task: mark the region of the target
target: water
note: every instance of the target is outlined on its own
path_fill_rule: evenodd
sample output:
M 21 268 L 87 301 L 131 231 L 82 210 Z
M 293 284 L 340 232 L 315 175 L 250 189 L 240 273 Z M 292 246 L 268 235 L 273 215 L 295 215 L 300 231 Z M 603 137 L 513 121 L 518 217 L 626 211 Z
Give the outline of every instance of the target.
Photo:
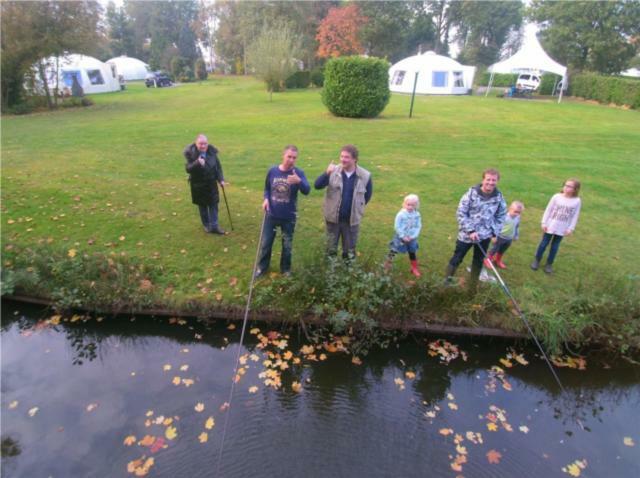
M 228 330 L 225 324 L 210 326 L 191 320 L 185 323 L 151 318 L 60 321 L 58 325 L 39 323 L 53 314 L 3 302 L 2 347 L 2 477 L 90 477 L 135 476 L 126 469 L 159 477 L 252 476 L 308 477 L 440 477 L 567 477 L 569 471 L 590 477 L 640 477 L 640 367 L 588 358 L 585 370 L 557 369 L 567 393 L 561 394 L 544 362 L 529 348 L 515 347 L 530 364 L 501 365 L 513 343 L 500 341 L 448 339 L 469 355 L 446 362 L 428 355 L 428 344 L 436 338 L 415 336 L 361 358 L 362 365 L 353 364 L 351 354 L 314 349 L 316 361 L 299 351 L 305 343 L 294 329 L 284 345 L 274 333 L 266 349 L 257 349 L 257 334 L 248 334 L 242 356 L 247 361 L 228 409 L 223 406 L 229 398 L 240 329 Z M 292 352 L 278 390 L 264 385 L 264 364 L 268 351 L 285 359 Z M 217 462 L 227 413 L 228 425 L 221 462 Z M 154 458 L 148 469 L 133 461 Z M 170 440 L 165 434 L 170 426 L 178 436 Z M 280 330 L 260 324 L 261 333 Z M 216 422 L 210 430 L 204 427 L 209 416 Z M 492 366 L 502 367 L 504 374 L 491 373 Z M 157 447 L 144 446 L 145 435 Z M 205 444 L 198 439 L 204 431 L 208 435 Z M 294 381 L 300 384 L 299 392 L 291 390 Z M 135 435 L 132 446 L 123 442 Z M 495 424 L 497 431 L 489 431 L 488 424 Z M 195 411 L 200 402 L 205 410 Z

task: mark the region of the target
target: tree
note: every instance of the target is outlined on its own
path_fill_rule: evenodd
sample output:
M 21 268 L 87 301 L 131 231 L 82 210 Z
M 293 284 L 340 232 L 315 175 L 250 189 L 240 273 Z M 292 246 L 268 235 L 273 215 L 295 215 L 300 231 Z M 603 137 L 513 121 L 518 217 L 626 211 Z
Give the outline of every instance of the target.
M 282 24 L 269 27 L 265 27 L 259 36 L 249 47 L 247 51 L 247 61 L 255 71 L 257 76 L 266 82 L 271 102 L 273 90 L 279 90 L 284 87 L 284 82 L 297 68 L 296 61 L 300 48 L 299 41 L 288 26 Z
M 364 53 L 364 49 L 359 40 L 359 31 L 368 19 L 361 15 L 359 7 L 353 3 L 347 6 L 331 8 L 320 24 L 316 38 L 319 44 L 317 55 L 322 58 L 337 57 L 343 55 L 359 54 Z
M 25 77 L 36 62 L 50 109 L 55 107 L 45 74 L 45 58 L 52 56 L 60 57 L 69 51 L 81 51 L 88 52 L 101 41 L 99 22 L 102 9 L 98 2 L 92 1 L 66 2 L 46 1 L 32 2 L 1 2 L 2 24 L 1 44 L 2 54 L 2 93 L 3 105 L 8 106 L 14 105 L 22 101 Z
M 632 0 L 560 2 L 533 0 L 529 10 L 529 16 L 544 26 L 541 34 L 543 46 L 552 57 L 558 61 L 578 70 L 589 70 L 606 74 L 617 73 L 625 69 L 628 63 L 638 51 L 638 45 L 631 42 L 640 35 L 640 2 Z
M 434 29 L 434 38 L 433 51 L 438 54 L 442 54 L 447 55 L 449 50 L 449 32 L 451 24 L 451 4 L 456 5 L 450 0 L 428 0 L 425 2 L 427 10 L 431 15 Z
M 111 0 L 107 7 L 106 15 L 109 39 L 109 44 L 111 51 L 114 56 L 126 55 L 131 56 L 135 56 L 134 32 L 130 20 L 125 11 L 124 7 L 117 8 Z

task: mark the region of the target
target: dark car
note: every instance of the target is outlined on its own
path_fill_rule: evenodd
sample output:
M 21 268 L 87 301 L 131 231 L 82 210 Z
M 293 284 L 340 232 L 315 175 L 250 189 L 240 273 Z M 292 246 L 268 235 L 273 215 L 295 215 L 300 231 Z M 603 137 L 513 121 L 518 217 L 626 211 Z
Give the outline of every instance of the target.
M 148 87 L 167 87 L 173 85 L 172 81 L 166 73 L 159 71 L 153 72 L 148 74 L 145 80 L 145 85 Z

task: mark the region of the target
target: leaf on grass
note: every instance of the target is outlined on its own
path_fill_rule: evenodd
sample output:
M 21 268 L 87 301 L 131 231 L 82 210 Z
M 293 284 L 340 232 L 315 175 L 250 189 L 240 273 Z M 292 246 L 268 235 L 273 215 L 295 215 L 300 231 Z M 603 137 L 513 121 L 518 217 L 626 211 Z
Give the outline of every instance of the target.
M 136 437 L 133 435 L 129 435 L 124 439 L 123 444 L 126 446 L 132 446 L 136 441 Z
M 76 256 L 77 252 L 77 250 L 75 249 L 69 249 L 68 252 L 68 257 L 73 258 Z
M 229 282 L 229 284 L 231 287 L 235 287 L 237 285 L 238 281 L 237 277 L 232 277 Z
M 28 415 L 31 417 L 35 416 L 39 409 L 39 407 L 33 407 L 28 411 Z
M 214 418 L 210 416 L 206 421 L 205 424 L 205 428 L 209 430 L 210 430 L 215 426 L 215 422 Z
M 486 456 L 490 464 L 499 464 L 502 457 L 501 453 L 493 449 L 486 453 Z
M 172 440 L 176 438 L 177 436 L 177 432 L 176 427 L 168 426 L 165 431 L 165 436 L 167 439 Z
M 198 437 L 199 442 L 202 443 L 206 443 L 208 440 L 208 435 L 206 432 L 202 432 Z
M 635 444 L 632 438 L 630 437 L 624 437 L 623 440 L 624 445 L 629 447 L 633 447 Z
M 194 408 L 196 412 L 200 413 L 200 412 L 204 411 L 205 407 L 204 404 L 199 402 L 199 403 L 196 404 Z

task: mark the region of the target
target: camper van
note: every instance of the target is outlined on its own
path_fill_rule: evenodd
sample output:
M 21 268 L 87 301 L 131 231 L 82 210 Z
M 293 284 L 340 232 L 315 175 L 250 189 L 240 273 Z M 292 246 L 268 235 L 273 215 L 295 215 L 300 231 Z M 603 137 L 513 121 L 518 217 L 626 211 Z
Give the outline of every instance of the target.
M 540 84 L 540 76 L 535 74 L 525 73 L 521 73 L 518 77 L 516 81 L 516 88 L 519 90 L 528 90 L 533 91 L 537 90 Z

